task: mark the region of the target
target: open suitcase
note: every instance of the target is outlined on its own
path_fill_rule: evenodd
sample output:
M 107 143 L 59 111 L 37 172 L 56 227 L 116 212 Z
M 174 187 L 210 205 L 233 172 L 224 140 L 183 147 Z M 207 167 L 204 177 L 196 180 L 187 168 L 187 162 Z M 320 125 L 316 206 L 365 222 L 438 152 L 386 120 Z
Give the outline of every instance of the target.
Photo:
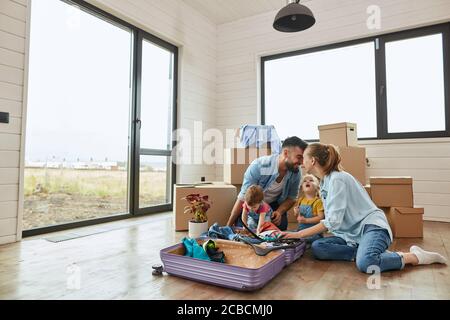
M 164 265 L 164 271 L 169 274 L 201 282 L 244 291 L 249 291 L 261 288 L 273 278 L 285 267 L 301 257 L 305 250 L 306 242 L 299 242 L 296 247 L 277 250 L 270 252 L 265 256 L 258 256 L 249 245 L 240 242 L 225 240 L 214 239 L 221 251 L 225 253 L 226 259 L 226 263 L 221 263 L 202 260 L 190 257 L 184 256 L 184 247 L 182 243 L 177 244 L 161 250 L 159 254 Z M 198 238 L 197 241 L 201 246 L 209 238 Z

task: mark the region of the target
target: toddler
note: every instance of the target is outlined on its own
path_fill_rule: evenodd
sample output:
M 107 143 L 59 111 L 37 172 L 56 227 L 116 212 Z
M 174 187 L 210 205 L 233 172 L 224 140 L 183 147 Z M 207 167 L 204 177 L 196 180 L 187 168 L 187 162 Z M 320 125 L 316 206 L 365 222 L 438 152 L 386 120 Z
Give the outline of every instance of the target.
M 319 196 L 319 192 L 320 188 L 318 179 L 314 175 L 308 174 L 302 178 L 298 202 L 294 208 L 294 212 L 297 218 L 298 224 L 298 231 L 311 227 L 317 224 L 324 219 L 324 210 L 322 201 Z M 322 237 L 322 235 L 318 234 L 306 239 L 306 241 L 310 243 L 317 239 Z
M 242 206 L 242 219 L 243 223 L 247 225 L 250 229 L 255 230 L 258 235 L 261 231 L 261 227 L 265 221 L 271 222 L 272 209 L 269 204 L 263 201 L 264 197 L 263 189 L 257 185 L 251 185 L 248 189 L 245 195 L 245 201 Z

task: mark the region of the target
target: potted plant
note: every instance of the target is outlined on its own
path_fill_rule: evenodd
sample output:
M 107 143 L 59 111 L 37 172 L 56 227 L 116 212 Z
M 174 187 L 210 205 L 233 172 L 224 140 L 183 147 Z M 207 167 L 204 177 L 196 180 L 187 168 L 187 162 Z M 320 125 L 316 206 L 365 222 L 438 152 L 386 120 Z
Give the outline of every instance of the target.
M 189 237 L 194 238 L 198 237 L 204 232 L 208 231 L 208 225 L 207 212 L 211 205 L 207 195 L 194 194 L 190 194 L 181 199 L 188 201 L 189 205 L 184 208 L 184 213 L 190 214 L 194 217 L 189 222 Z

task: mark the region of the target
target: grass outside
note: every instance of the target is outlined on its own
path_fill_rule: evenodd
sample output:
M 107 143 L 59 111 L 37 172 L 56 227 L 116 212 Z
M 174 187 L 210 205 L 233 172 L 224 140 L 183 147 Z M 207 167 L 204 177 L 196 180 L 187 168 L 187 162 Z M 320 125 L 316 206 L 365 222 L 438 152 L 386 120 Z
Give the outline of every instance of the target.
M 24 230 L 35 228 L 108 216 L 128 212 L 127 196 L 128 180 L 127 171 L 55 169 L 45 168 L 26 168 L 24 182 Z M 166 203 L 166 172 L 156 171 L 142 171 L 140 177 L 140 207 Z

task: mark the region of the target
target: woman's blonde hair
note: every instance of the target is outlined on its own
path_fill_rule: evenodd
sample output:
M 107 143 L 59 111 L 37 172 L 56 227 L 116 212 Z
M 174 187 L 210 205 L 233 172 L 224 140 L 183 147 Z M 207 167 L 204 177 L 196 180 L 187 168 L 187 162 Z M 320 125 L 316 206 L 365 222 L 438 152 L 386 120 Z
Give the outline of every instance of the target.
M 300 198 L 305 197 L 304 192 L 302 187 L 304 182 L 306 179 L 307 178 L 312 178 L 314 187 L 315 187 L 316 192 L 315 196 L 320 197 L 320 184 L 319 179 L 315 176 L 311 174 L 306 174 L 302 179 L 300 184 L 299 197 Z
M 334 171 L 342 171 L 341 161 L 341 157 L 338 151 L 334 145 L 329 144 L 311 143 L 304 152 L 306 152 L 319 163 L 319 165 L 323 168 L 325 175 L 327 175 Z

